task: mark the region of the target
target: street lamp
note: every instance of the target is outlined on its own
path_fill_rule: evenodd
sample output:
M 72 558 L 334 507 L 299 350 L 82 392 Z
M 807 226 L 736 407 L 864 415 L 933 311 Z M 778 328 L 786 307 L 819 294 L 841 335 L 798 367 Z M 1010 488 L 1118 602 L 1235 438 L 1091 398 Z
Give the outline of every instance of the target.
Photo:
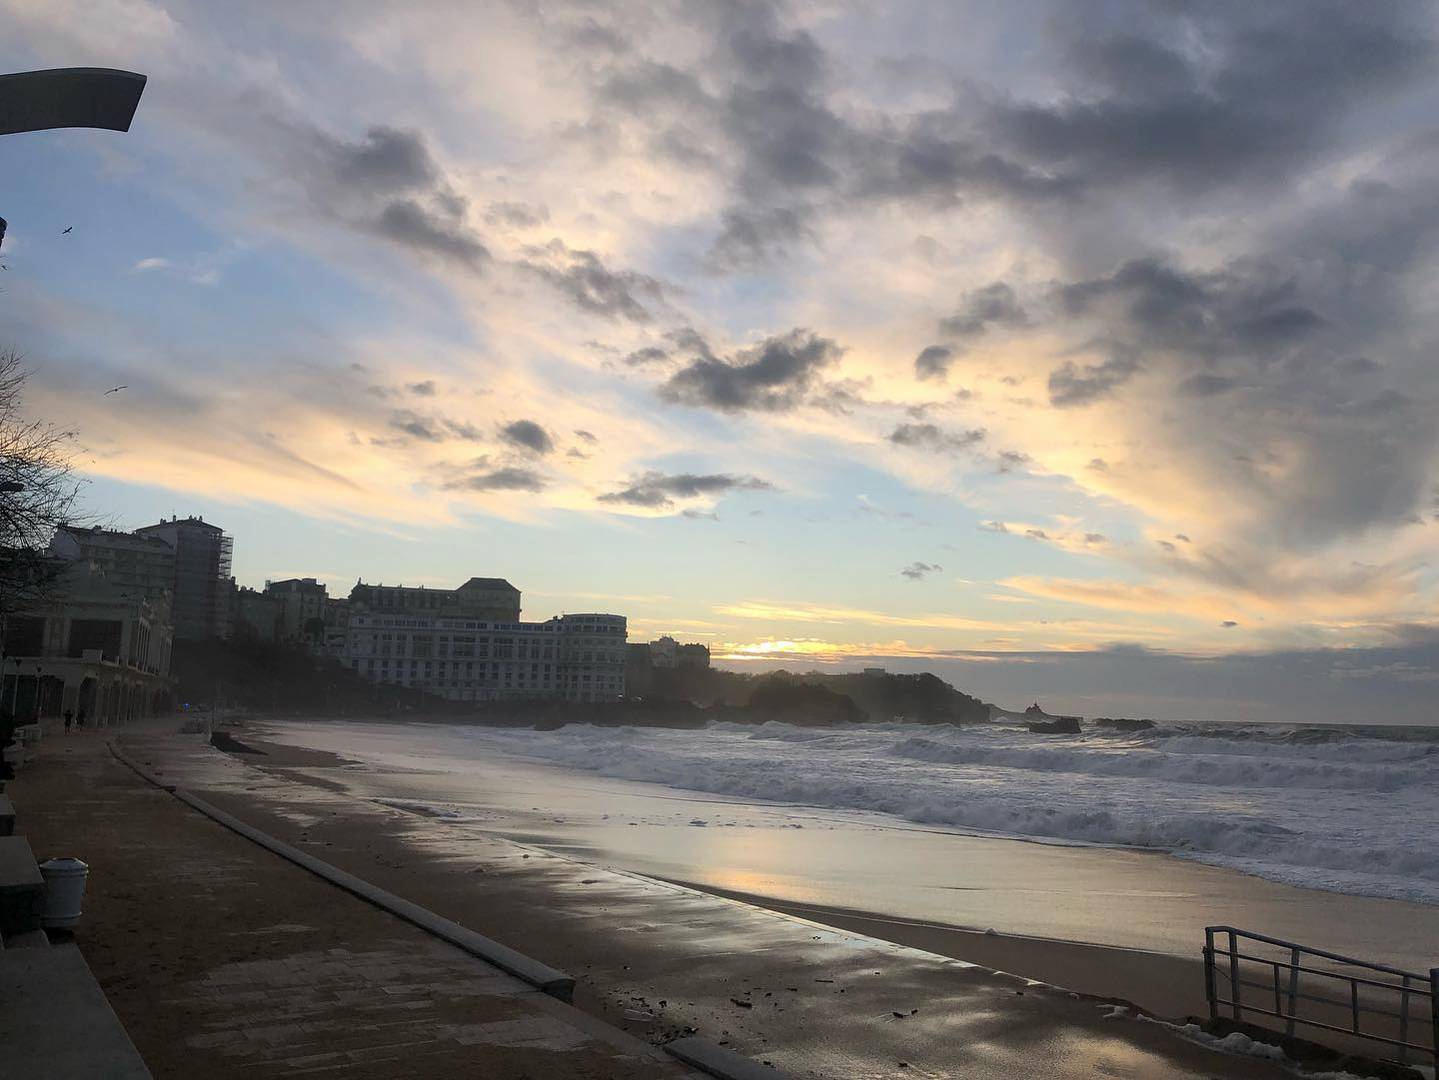
M 59 128 L 80 127 L 128 131 L 147 80 L 145 75 L 120 70 L 100 68 L 63 68 L 0 75 L 0 135 Z

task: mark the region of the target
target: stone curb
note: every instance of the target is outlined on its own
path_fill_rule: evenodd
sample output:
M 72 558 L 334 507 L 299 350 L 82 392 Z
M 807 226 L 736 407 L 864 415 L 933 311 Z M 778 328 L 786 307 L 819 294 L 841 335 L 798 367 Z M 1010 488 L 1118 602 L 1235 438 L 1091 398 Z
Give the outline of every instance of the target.
M 721 1080 L 787 1080 L 787 1075 L 776 1068 L 758 1063 L 752 1059 L 727 1049 L 707 1039 L 692 1037 L 676 1040 L 666 1044 L 664 1048 L 677 1059 Z

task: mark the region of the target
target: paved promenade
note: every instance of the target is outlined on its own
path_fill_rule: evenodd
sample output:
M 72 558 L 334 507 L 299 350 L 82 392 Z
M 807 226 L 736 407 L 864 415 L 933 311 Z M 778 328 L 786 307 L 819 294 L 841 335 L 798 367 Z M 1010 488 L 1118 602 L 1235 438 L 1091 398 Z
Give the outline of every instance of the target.
M 75 937 L 102 988 L 156 1078 L 282 1077 L 427 1078 L 692 1078 L 696 1075 L 655 1049 L 316 878 L 201 816 L 112 759 L 106 745 L 114 730 L 47 737 L 37 758 L 9 786 L 37 854 L 75 854 L 92 865 L 85 914 Z

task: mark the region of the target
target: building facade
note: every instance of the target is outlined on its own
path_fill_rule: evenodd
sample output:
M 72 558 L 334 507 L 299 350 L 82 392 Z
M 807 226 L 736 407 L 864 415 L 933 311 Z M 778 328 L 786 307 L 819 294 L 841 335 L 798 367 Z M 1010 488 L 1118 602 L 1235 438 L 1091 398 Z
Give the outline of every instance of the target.
M 138 589 L 149 598 L 170 607 L 175 574 L 175 548 L 159 537 L 103 529 L 97 526 L 90 529 L 64 528 L 58 529 L 49 547 L 53 554 L 68 561 L 87 561 L 96 567 L 109 583 L 125 589 Z
M 341 663 L 369 681 L 418 689 L 455 701 L 556 700 L 595 702 L 618 700 L 625 692 L 626 617 L 599 613 L 558 616 L 543 622 L 519 622 L 520 591 L 500 579 L 474 578 L 455 591 L 358 584 L 351 595 Z
M 272 642 L 278 639 L 280 631 L 281 607 L 274 598 L 248 587 L 241 587 L 234 591 L 231 603 L 232 629 L 235 635 Z
M 710 651 L 707 645 L 696 643 L 688 643 L 680 646 L 677 655 L 677 666 L 682 669 L 707 669 L 710 665 Z
M 135 530 L 135 535 L 162 540 L 174 550 L 175 558 L 171 590 L 174 634 L 176 638 L 201 640 L 227 637 L 230 624 L 230 613 L 232 540 L 220 528 L 197 517 L 173 518 L 169 522 L 164 521 Z
M 343 598 L 327 598 L 324 616 L 324 654 L 333 657 L 340 657 L 344 655 L 348 634 L 350 615 L 350 600 Z
M 58 716 L 67 711 L 85 715 L 86 722 L 101 725 L 148 716 L 171 706 L 173 684 L 169 676 L 172 635 L 167 602 L 152 599 L 136 588 L 111 581 L 90 561 L 74 561 L 60 573 L 45 600 L 11 615 L 6 621 L 0 707 L 22 719 Z
M 264 594 L 277 604 L 279 611 L 279 639 L 286 641 L 304 641 L 318 646 L 323 643 L 326 610 L 328 598 L 326 586 L 313 578 L 266 581 Z

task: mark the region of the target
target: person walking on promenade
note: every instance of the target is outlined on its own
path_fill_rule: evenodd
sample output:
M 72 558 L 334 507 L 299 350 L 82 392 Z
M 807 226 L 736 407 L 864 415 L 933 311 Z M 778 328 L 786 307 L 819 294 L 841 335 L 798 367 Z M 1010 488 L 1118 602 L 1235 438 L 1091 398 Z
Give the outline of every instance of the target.
M 74 710 L 66 709 L 63 714 L 64 722 L 64 731 L 66 735 L 70 734 L 74 717 Z
M 76 725 L 77 729 L 83 729 L 85 725 L 86 715 L 85 709 L 81 708 L 76 717 Z

